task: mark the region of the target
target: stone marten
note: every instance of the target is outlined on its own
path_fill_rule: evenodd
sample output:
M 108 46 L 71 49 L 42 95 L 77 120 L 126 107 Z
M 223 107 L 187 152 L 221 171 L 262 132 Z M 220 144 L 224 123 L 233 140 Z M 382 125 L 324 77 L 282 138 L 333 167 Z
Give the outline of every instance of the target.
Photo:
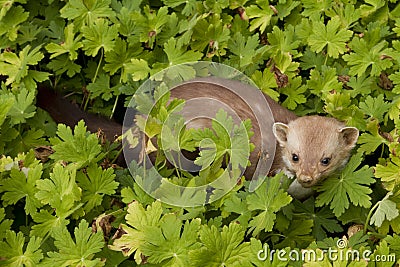
M 254 87 L 240 82 L 216 78 L 203 78 L 188 82 L 171 89 L 171 98 L 178 98 L 185 99 L 187 109 L 182 110 L 184 117 L 190 118 L 194 113 L 199 114 L 206 111 L 215 114 L 221 103 L 228 106 L 243 120 L 247 118 L 251 119 L 254 134 L 250 141 L 256 146 L 249 159 L 251 164 L 244 174 L 249 180 L 255 175 L 271 175 L 283 170 L 288 176 L 297 177 L 288 190 L 290 194 L 296 198 L 303 199 L 309 196 L 312 192 L 312 187 L 334 172 L 339 170 L 346 164 L 351 152 L 357 141 L 359 133 L 355 127 L 347 127 L 341 122 L 333 118 L 318 116 L 310 116 L 298 117 L 292 112 L 283 107 Z M 56 122 L 74 126 L 80 119 L 84 119 L 90 131 L 94 132 L 101 128 L 108 138 L 113 140 L 115 134 L 121 134 L 122 126 L 116 122 L 83 112 L 79 108 L 48 89 L 39 89 L 37 105 L 49 112 Z M 211 123 L 203 118 L 190 120 L 186 127 L 209 127 Z M 195 106 L 191 105 L 193 98 L 203 101 L 201 105 Z M 206 99 L 211 99 L 218 102 L 213 103 Z M 273 159 L 268 159 L 271 155 L 275 155 Z M 258 163 L 263 166 L 257 168 Z

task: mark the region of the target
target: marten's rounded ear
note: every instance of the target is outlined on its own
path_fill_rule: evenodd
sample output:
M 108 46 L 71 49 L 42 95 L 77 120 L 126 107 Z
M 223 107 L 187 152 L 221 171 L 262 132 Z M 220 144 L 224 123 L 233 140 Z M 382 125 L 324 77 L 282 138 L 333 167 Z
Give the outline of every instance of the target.
M 344 127 L 340 129 L 339 128 L 339 133 L 340 133 L 346 146 L 350 147 L 348 148 L 352 148 L 355 146 L 359 136 L 359 132 L 357 128 L 353 127 Z
M 285 145 L 287 141 L 287 137 L 289 129 L 288 125 L 284 124 L 285 123 L 276 122 L 273 126 L 273 133 L 278 141 L 280 145 L 284 146 Z

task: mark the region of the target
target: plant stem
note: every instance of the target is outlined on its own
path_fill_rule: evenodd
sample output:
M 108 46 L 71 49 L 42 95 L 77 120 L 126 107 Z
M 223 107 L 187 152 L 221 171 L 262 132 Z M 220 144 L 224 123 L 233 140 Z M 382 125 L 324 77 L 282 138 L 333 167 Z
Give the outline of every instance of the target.
M 373 211 L 384 201 L 388 199 L 392 194 L 393 196 L 393 192 L 389 191 L 382 200 L 379 201 L 372 207 L 367 216 L 366 221 L 364 225 L 364 231 L 363 229 L 364 235 L 365 233 L 366 235 L 367 227 L 372 216 Z
M 104 49 L 102 48 L 101 50 L 99 63 L 98 63 L 95 74 L 92 80 L 92 83 L 95 83 L 99 72 L 100 67 L 102 63 L 104 55 Z M 90 98 L 90 92 L 89 92 L 86 100 L 85 103 L 83 110 L 85 111 L 87 110 L 87 106 Z
M 328 57 L 328 53 L 326 51 L 326 55 L 324 65 L 328 64 L 327 63 Z
M 172 160 L 173 165 L 174 165 L 175 170 L 179 179 L 181 179 L 180 171 L 178 170 L 180 170 L 180 166 L 177 166 L 175 159 L 172 154 L 171 152 L 169 153 Z
M 112 119 L 113 116 L 116 108 L 119 97 L 119 95 L 117 95 L 114 103 L 112 111 L 110 115 L 110 119 Z
M 120 149 L 119 149 L 117 154 L 111 162 L 111 164 L 114 164 L 117 159 L 123 150 L 123 146 L 122 144 Z
M 105 50 L 101 49 L 100 59 L 98 64 L 96 70 L 95 74 L 92 80 L 93 83 L 95 83 L 98 75 L 99 70 L 103 60 L 104 55 L 104 51 Z
M 381 201 L 378 201 L 370 210 L 368 214 L 365 222 L 363 231 L 364 235 L 366 234 L 368 225 L 369 225 L 369 222 L 372 216 L 373 211 L 377 208 Z

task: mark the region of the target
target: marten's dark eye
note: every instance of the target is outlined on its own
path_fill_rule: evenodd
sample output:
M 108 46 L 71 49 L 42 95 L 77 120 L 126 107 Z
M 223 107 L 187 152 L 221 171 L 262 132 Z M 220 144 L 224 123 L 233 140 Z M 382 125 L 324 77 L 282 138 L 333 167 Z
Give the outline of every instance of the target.
M 321 161 L 321 164 L 327 166 L 330 162 L 331 159 L 327 157 L 325 159 L 324 157 Z
M 299 160 L 299 159 L 298 155 L 294 154 L 292 154 L 292 161 L 294 162 L 298 162 Z

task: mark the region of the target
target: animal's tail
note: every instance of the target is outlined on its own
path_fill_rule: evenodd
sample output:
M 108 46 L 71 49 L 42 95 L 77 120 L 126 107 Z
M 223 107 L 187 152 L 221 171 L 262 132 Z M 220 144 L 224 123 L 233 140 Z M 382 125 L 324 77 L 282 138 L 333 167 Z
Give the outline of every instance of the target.
M 122 131 L 122 126 L 118 123 L 100 116 L 84 112 L 80 108 L 51 89 L 43 87 L 38 89 L 37 100 L 37 106 L 47 111 L 54 120 L 56 122 L 65 124 L 73 128 L 80 120 L 84 120 L 89 131 L 94 133 L 100 130 L 103 132 L 108 140 L 113 141 L 115 137 L 121 135 Z

